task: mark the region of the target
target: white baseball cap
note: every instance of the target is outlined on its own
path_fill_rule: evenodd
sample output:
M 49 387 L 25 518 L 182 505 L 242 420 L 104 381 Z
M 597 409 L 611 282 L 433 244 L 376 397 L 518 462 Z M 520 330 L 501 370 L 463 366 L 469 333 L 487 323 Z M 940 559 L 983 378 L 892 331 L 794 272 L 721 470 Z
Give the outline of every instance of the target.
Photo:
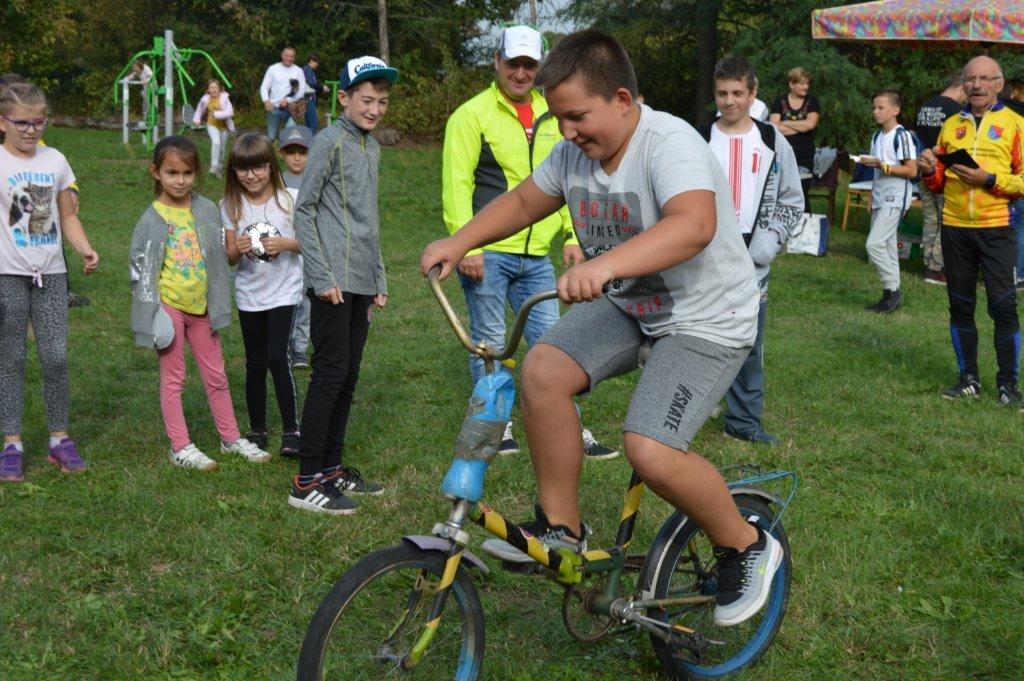
M 361 82 L 371 79 L 385 79 L 393 83 L 397 81 L 399 73 L 397 69 L 390 67 L 381 59 L 371 56 L 365 56 L 357 58 L 350 59 L 341 73 L 339 79 L 339 89 L 346 90 Z
M 525 56 L 540 62 L 543 58 L 543 39 L 541 34 L 537 29 L 523 25 L 504 28 L 498 49 L 502 57 L 506 59 L 512 59 Z

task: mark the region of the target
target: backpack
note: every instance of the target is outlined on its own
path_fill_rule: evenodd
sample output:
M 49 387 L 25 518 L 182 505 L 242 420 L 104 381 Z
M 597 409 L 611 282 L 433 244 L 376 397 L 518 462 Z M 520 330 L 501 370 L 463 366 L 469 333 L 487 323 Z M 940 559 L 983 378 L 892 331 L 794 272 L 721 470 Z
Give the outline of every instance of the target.
M 896 129 L 897 133 L 894 137 L 894 152 L 899 155 L 901 139 L 905 139 L 904 144 L 909 148 L 909 144 L 913 144 L 915 151 L 915 159 L 920 157 L 924 149 L 923 144 L 915 131 L 908 130 L 899 124 Z M 872 138 L 872 148 L 881 132 L 880 130 L 875 132 Z M 909 180 L 914 183 L 919 182 L 921 177 L 919 173 Z

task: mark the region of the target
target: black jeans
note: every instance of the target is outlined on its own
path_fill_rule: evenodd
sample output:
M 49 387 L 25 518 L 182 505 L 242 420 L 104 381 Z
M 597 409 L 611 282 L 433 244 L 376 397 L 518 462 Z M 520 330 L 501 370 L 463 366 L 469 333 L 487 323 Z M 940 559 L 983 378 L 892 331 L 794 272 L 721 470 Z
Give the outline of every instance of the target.
M 980 269 L 988 301 L 988 313 L 995 325 L 994 343 L 998 367 L 997 384 L 1017 382 L 1020 336 L 1014 275 L 1017 253 L 1015 233 L 1009 228 L 960 228 L 944 225 L 941 229 L 941 246 L 947 281 L 950 317 L 950 332 L 960 371 L 979 376 L 977 357 L 978 335 L 975 317 L 977 278 Z
M 268 310 L 256 312 L 239 311 L 239 318 L 246 355 L 246 383 L 245 388 L 247 407 L 251 431 L 266 431 L 266 378 L 268 371 L 272 375 L 284 433 L 298 430 L 298 424 L 296 388 L 291 369 L 289 343 L 294 320 L 295 306 L 283 306 Z
M 310 336 L 313 347 L 311 362 L 312 372 L 302 415 L 299 475 L 312 475 L 326 468 L 340 464 L 349 415 L 358 378 L 361 360 L 369 329 L 368 314 L 373 298 L 369 296 L 344 292 L 344 303 L 336 305 L 320 300 L 311 289 L 306 292 L 311 302 L 310 313 Z

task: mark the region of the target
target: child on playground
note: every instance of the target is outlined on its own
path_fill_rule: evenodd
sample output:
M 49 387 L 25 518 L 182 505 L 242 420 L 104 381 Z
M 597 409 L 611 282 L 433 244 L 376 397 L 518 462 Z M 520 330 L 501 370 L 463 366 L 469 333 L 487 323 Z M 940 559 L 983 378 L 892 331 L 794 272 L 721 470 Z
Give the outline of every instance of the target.
M 268 440 L 266 420 L 267 372 L 271 373 L 282 422 L 281 456 L 292 457 L 299 453 L 297 393 L 289 359 L 289 345 L 296 307 L 302 296 L 303 282 L 302 266 L 293 225 L 293 212 L 296 190 L 285 188 L 272 144 L 262 133 L 247 133 L 236 140 L 228 161 L 224 197 L 220 205 L 229 263 L 238 265 L 235 280 L 235 294 L 246 357 L 246 401 L 251 430 L 244 437 L 266 451 Z M 259 244 L 254 251 L 253 235 L 245 230 L 260 225 L 272 227 L 276 234 L 259 238 Z
M 70 188 L 76 178 L 65 157 L 57 149 L 38 145 L 48 123 L 46 97 L 38 87 L 24 82 L 8 84 L 0 95 L 0 180 L 4 189 L 0 193 L 0 375 L 0 424 L 3 428 L 4 444 L 0 456 L 0 480 L 21 481 L 24 477 L 22 426 L 28 325 L 31 321 L 43 376 L 43 394 L 49 437 L 49 461 L 63 472 L 80 472 L 87 467 L 69 433 L 69 384 L 67 362 L 68 325 L 66 267 L 63 255 L 63 238 L 67 240 L 82 259 L 86 275 L 97 269 L 100 257 L 91 246 L 73 206 Z
M 303 410 L 299 466 L 288 501 L 292 507 L 342 516 L 354 513 L 358 505 L 345 494 L 382 494 L 382 485 L 364 478 L 356 468 L 341 466 L 348 419 L 374 305 L 383 309 L 388 296 L 379 235 L 378 192 L 379 145 L 371 135 L 388 108 L 391 85 L 398 79 L 398 71 L 376 57 L 366 56 L 348 61 L 340 76 L 338 99 L 345 113 L 312 140 L 309 161 L 296 204 L 295 222 L 303 257 L 306 292 L 311 304 L 312 374 Z
M 184 136 L 169 136 L 157 143 L 149 171 L 154 180 L 155 199 L 136 223 L 130 246 L 130 266 L 132 297 L 131 326 L 138 346 L 156 349 L 160 368 L 160 400 L 165 429 L 171 443 L 170 460 L 174 465 L 208 471 L 216 469 L 218 464 L 199 449 L 190 439 L 181 400 L 186 376 L 184 348 L 187 342 L 197 363 L 220 439 L 220 452 L 238 454 L 251 463 L 269 460 L 269 454 L 240 435 L 233 409 L 218 332 L 231 322 L 230 275 L 219 210 L 212 202 L 191 190 L 200 172 L 199 153 L 194 143 Z
M 282 174 L 286 187 L 299 190 L 307 163 L 309 148 L 313 135 L 309 128 L 304 125 L 297 125 L 285 128 L 281 135 L 279 154 L 283 161 L 285 168 Z M 295 314 L 295 321 L 291 336 L 290 345 L 293 369 L 310 369 L 307 351 L 309 343 L 310 305 L 309 300 L 302 295 Z
M 193 125 L 198 126 L 205 125 L 206 129 L 211 140 L 211 157 L 210 174 L 221 178 L 221 170 L 227 147 L 228 135 L 235 132 L 233 120 L 233 108 L 227 92 L 223 89 L 218 79 L 210 79 L 207 84 L 206 92 L 200 100 L 196 108 L 193 120 Z
M 733 381 L 755 339 L 759 301 L 754 269 L 737 225 L 729 187 L 712 153 L 696 131 L 682 120 L 637 104 L 637 80 L 627 54 L 613 38 L 591 29 L 566 36 L 554 47 L 535 77 L 565 137 L 530 177 L 488 205 L 452 237 L 429 244 L 420 259 L 423 273 L 440 264 L 442 277 L 449 275 L 468 251 L 508 236 L 567 205 L 588 261 L 569 268 L 556 284 L 560 299 L 574 305 L 528 352 L 522 370 L 524 420 L 538 486 L 537 518 L 525 529 L 552 547 L 580 552 L 587 548 L 577 500 L 584 449 L 573 398 L 608 378 L 634 370 L 644 341 L 652 345 L 625 420 L 624 448 L 630 463 L 650 489 L 699 523 L 716 547 L 718 570 L 715 623 L 728 627 L 750 618 L 764 605 L 783 553 L 779 541 L 740 514 L 722 477 L 711 464 L 690 448 L 693 438 Z M 485 542 L 485 550 L 507 561 L 531 560 L 505 541 Z
M 861 159 L 864 166 L 875 168 L 871 199 L 871 224 L 866 246 L 869 259 L 882 281 L 883 293 L 881 300 L 866 307 L 870 312 L 893 313 L 902 302 L 897 241 L 897 229 L 912 201 L 912 181 L 917 175 L 916 148 L 909 133 L 898 121 L 902 100 L 901 92 L 893 89 L 882 89 L 872 97 L 872 109 L 874 120 L 880 127 L 872 137 L 870 157 Z

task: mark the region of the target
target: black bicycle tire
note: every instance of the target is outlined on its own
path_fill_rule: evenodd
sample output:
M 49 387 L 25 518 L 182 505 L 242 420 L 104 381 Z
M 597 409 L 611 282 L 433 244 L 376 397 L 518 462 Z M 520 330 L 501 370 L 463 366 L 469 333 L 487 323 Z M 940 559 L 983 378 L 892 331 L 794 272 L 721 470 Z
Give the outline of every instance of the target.
M 783 593 L 779 611 L 768 631 L 762 634 L 764 641 L 742 666 L 720 674 L 701 674 L 685 668 L 675 656 L 670 645 L 653 634 L 650 637 L 654 651 L 663 669 L 670 678 L 691 681 L 699 681 L 730 676 L 757 662 L 772 645 L 785 617 L 791 588 L 792 570 L 791 554 L 788 539 L 782 524 L 778 523 L 772 533 L 780 542 L 784 550 L 783 567 Z M 654 598 L 663 597 L 674 570 L 658 569 L 665 563 L 674 566 L 683 549 L 700 529 L 692 519 L 687 518 L 679 532 L 675 533 L 673 540 L 661 553 L 661 561 L 645 566 L 645 573 L 641 577 L 641 584 L 650 585 Z M 763 522 L 770 524 L 774 518 L 774 513 L 763 500 L 749 495 L 739 494 L 733 497 L 743 517 L 759 516 Z M 650 611 L 649 615 L 656 619 L 662 619 L 660 611 Z M 659 575 L 657 584 L 651 584 L 654 574 Z
M 442 574 L 446 558 L 442 552 L 425 550 L 407 542 L 381 549 L 365 556 L 349 568 L 337 581 L 320 604 L 307 629 L 300 652 L 297 669 L 297 681 L 321 681 L 323 659 L 327 643 L 335 626 L 343 617 L 345 608 L 368 584 L 400 567 L 424 567 L 437 576 Z M 460 566 L 444 610 L 444 617 L 449 618 L 461 613 L 463 621 L 463 640 L 469 638 L 470 662 L 469 680 L 479 678 L 484 652 L 484 616 L 478 593 L 465 566 Z M 409 675 L 415 677 L 415 670 Z M 454 599 L 456 607 L 452 607 Z

